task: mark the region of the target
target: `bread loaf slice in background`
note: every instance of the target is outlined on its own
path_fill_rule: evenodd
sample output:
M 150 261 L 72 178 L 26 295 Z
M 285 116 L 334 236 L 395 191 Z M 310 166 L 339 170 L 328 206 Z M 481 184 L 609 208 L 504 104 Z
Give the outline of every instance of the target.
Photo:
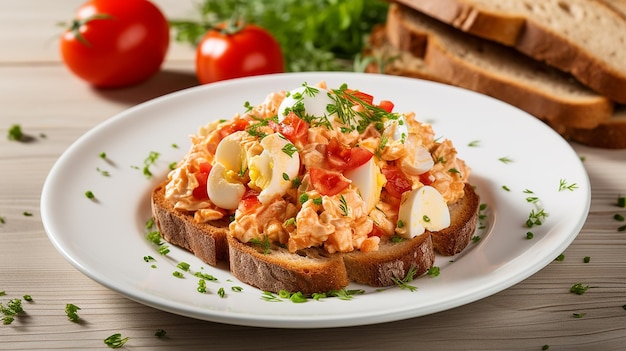
M 463 31 L 510 46 L 535 59 L 570 73 L 585 85 L 617 102 L 626 103 L 626 21 L 623 15 L 614 9 L 626 9 L 624 2 L 617 0 L 526 0 L 512 1 L 490 0 L 396 0 L 396 1 L 440 20 Z
M 626 149 L 626 106 L 618 106 L 615 111 L 614 116 L 609 120 L 601 123 L 593 129 L 569 128 L 564 131 L 565 137 L 576 142 L 593 147 L 612 149 Z
M 472 36 L 400 4 L 392 4 L 389 9 L 386 27 L 386 39 L 389 43 L 378 43 L 379 49 L 374 48 L 388 57 L 398 57 L 385 66 L 389 73 L 411 76 L 423 76 L 427 79 L 435 80 L 486 94 L 514 105 L 545 121 L 560 132 L 568 128 L 581 128 L 590 129 L 607 120 L 612 116 L 613 103 L 607 98 L 593 92 L 574 80 L 571 76 L 526 57 L 507 47 Z M 415 74 L 416 69 L 423 73 Z

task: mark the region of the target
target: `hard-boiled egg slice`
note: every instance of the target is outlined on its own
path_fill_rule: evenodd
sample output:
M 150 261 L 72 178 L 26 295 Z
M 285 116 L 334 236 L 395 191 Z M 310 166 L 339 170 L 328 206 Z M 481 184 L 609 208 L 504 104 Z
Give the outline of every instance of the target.
M 258 198 L 261 203 L 265 204 L 275 197 L 284 195 L 292 185 L 292 180 L 298 176 L 300 165 L 300 159 L 297 151 L 292 143 L 279 133 L 275 133 L 264 137 L 260 143 L 263 148 L 261 154 L 252 157 L 249 162 L 250 187 L 261 190 Z
M 244 194 L 246 189 L 245 187 L 238 178 L 234 170 L 229 170 L 221 163 L 216 161 L 211 170 L 207 182 L 207 192 L 210 200 L 217 206 L 224 209 L 231 210 L 237 209 L 238 205 Z
M 291 90 L 284 99 L 279 107 L 277 114 L 280 123 L 286 115 L 286 111 L 292 108 L 302 101 L 305 113 L 312 116 L 319 117 L 326 115 L 328 115 L 327 106 L 330 104 L 334 105 L 335 101 L 329 97 L 329 91 L 324 89 L 310 86 L 301 86 L 301 87 Z
M 403 144 L 409 132 L 408 124 L 403 114 L 396 119 L 388 119 L 384 124 L 384 132 L 385 136 L 389 139 L 389 142 L 401 141 Z
M 423 234 L 425 230 L 434 231 L 438 231 L 448 227 L 450 224 L 450 216 L 449 209 L 442 195 L 434 188 L 430 186 L 423 186 L 403 194 L 398 215 L 398 234 L 406 238 L 411 238 Z
M 352 185 L 356 187 L 366 206 L 367 213 L 369 213 L 376 205 L 379 201 L 382 188 L 386 182 L 386 178 L 384 177 L 375 161 L 374 156 L 364 164 L 354 169 L 344 172 L 344 176 L 352 181 Z
M 409 174 L 414 175 L 420 175 L 430 170 L 434 165 L 434 161 L 432 156 L 428 149 L 421 145 L 416 146 L 407 148 L 408 154 L 400 159 L 400 166 L 402 170 Z
M 247 133 L 246 131 L 237 131 L 223 138 L 219 143 L 216 149 L 215 156 L 216 163 L 220 163 L 228 170 L 239 172 L 246 169 L 246 154 L 242 146 L 242 141 Z

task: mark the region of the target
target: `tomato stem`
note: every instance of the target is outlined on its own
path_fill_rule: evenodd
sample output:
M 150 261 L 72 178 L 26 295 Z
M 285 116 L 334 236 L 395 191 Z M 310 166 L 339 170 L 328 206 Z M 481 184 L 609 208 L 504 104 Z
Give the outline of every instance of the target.
M 102 13 L 103 14 L 95 14 L 80 20 L 76 19 L 72 20 L 72 23 L 69 29 L 74 35 L 79 42 L 88 47 L 91 47 L 91 44 L 84 37 L 80 32 L 80 28 L 84 25 L 94 20 L 107 19 L 111 19 L 114 17 L 110 15 Z

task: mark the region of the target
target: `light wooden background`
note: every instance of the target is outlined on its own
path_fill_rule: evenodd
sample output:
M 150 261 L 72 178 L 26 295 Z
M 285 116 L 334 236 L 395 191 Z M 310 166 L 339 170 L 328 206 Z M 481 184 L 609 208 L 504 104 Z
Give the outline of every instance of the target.
M 625 223 L 612 219 L 615 212 L 626 216 L 626 210 L 615 206 L 617 196 L 626 194 L 626 151 L 608 151 L 572 145 L 585 160 L 592 186 L 591 211 L 582 232 L 565 253 L 565 261 L 552 263 L 532 277 L 498 294 L 459 308 L 423 317 L 378 325 L 320 330 L 286 330 L 242 327 L 201 321 L 170 314 L 133 302 L 87 278 L 64 260 L 47 239 L 39 216 L 40 192 L 49 169 L 66 148 L 81 135 L 100 122 L 131 106 L 169 92 L 196 85 L 193 69 L 193 50 L 173 44 L 161 73 L 142 85 L 121 90 L 99 91 L 90 88 L 69 73 L 60 61 L 56 42 L 61 30 L 55 23 L 68 20 L 82 0 L 0 0 L 0 215 L 5 221 L 0 227 L 0 291 L 6 291 L 0 302 L 29 293 L 35 300 L 25 305 L 27 313 L 11 325 L 0 325 L 0 350 L 34 350 L 107 349 L 103 342 L 106 337 L 118 332 L 131 338 L 124 350 L 168 350 L 191 349 L 224 350 L 262 349 L 321 350 L 368 349 L 491 350 L 541 350 L 545 344 L 552 350 L 624 350 L 626 345 L 626 233 L 616 229 Z M 154 0 L 170 18 L 193 16 L 192 2 L 187 0 Z M 28 144 L 9 142 L 6 137 L 8 128 L 16 122 L 30 134 L 45 134 L 46 138 Z M 80 305 L 83 323 L 77 324 L 68 321 L 64 311 L 65 303 Z M 580 296 L 569 293 L 569 288 L 578 280 L 597 287 Z M 159 339 L 154 336 L 156 329 L 165 329 L 167 337 Z M 574 318 L 572 313 L 585 313 L 584 318 Z M 583 263 L 584 256 L 591 256 L 591 262 Z

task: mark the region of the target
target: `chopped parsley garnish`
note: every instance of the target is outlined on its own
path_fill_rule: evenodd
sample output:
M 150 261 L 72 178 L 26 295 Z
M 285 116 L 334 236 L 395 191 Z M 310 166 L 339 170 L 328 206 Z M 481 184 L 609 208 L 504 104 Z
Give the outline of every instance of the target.
M 225 291 L 223 287 L 220 287 L 217 292 L 218 296 L 220 296 L 220 298 L 224 298 L 226 296 Z
M 243 290 L 243 288 L 239 286 L 232 286 L 231 289 L 232 291 L 237 292 L 242 292 Z
M 585 316 L 587 314 L 585 313 L 574 313 L 571 315 L 575 318 L 581 318 Z
M 584 294 L 590 287 L 589 285 L 583 285 L 583 284 L 579 282 L 575 284 L 570 288 L 570 292 L 575 294 L 580 295 Z
M 23 216 L 28 217 L 34 216 L 33 215 L 31 212 L 25 211 L 23 212 Z
M 13 124 L 8 131 L 8 135 L 7 136 L 9 141 L 21 141 L 24 139 L 24 135 L 22 131 L 21 126 L 18 124 Z
M 502 188 L 503 189 L 506 191 L 511 191 L 509 187 L 505 185 L 503 185 Z
M 200 293 L 205 293 L 207 292 L 206 285 L 206 281 L 203 279 L 199 279 L 198 284 L 197 291 Z
M 110 173 L 109 172 L 98 167 L 96 168 L 97 172 L 99 172 L 102 176 L 109 177 L 110 175 Z
M 626 208 L 626 197 L 619 195 L 617 199 L 617 206 L 619 207 Z
M 89 190 L 85 192 L 85 195 L 87 198 L 92 200 L 95 199 L 95 196 L 93 192 Z
M 476 235 L 471 238 L 471 239 L 473 243 L 478 243 L 481 239 L 481 237 L 477 235 Z
M 174 271 L 172 274 L 174 277 L 179 278 L 184 278 L 184 274 L 182 272 L 178 271 Z
M 195 271 L 194 276 L 205 280 L 213 281 L 217 281 L 218 279 L 212 275 L 206 273 L 196 272 Z
M 0 305 L 0 311 L 2 312 L 3 316 L 2 320 L 4 325 L 9 325 L 15 320 L 15 316 L 23 312 L 24 311 L 22 305 L 22 300 L 18 298 L 8 300 L 5 307 L 1 302 Z M 1 295 L 7 294 L 3 291 Z
M 548 214 L 542 209 L 535 211 L 533 208 L 530 213 L 526 222 L 526 227 L 531 228 L 536 225 L 542 225 L 542 220 L 546 218 Z
M 505 164 L 511 163 L 514 161 L 511 158 L 507 157 L 500 157 L 502 158 L 497 159 L 501 162 Z
M 567 185 L 567 181 L 565 179 L 561 179 L 560 178 L 558 191 L 561 191 L 568 190 L 572 191 L 578 188 L 578 186 L 576 183 L 568 184 Z
M 342 193 L 342 195 L 340 195 L 340 203 L 339 207 L 342 212 L 342 213 L 344 216 L 348 216 L 349 214 L 349 208 L 347 202 L 345 198 Z
M 150 166 L 154 165 L 159 157 L 160 153 L 153 151 L 151 151 L 144 161 L 144 166 L 142 169 L 142 171 L 144 175 L 147 179 L 151 178 L 153 174 L 150 170 Z
M 555 258 L 555 261 L 563 261 L 565 259 L 565 255 L 563 254 L 561 254 Z
M 185 262 L 179 262 L 176 267 L 184 271 L 189 271 L 190 266 L 191 265 Z
M 260 240 L 256 238 L 250 239 L 250 243 L 254 245 L 259 246 L 263 249 L 263 253 L 268 255 L 271 251 L 271 244 L 268 235 L 264 235 L 263 240 Z
M 475 147 L 480 146 L 480 140 L 474 140 L 469 143 L 468 144 L 469 147 Z
M 66 304 L 65 311 L 66 314 L 69 320 L 73 322 L 78 323 L 80 319 L 78 315 L 77 311 L 81 309 L 81 308 L 73 304 L 69 303 L 70 304 Z
M 105 152 L 101 152 L 99 155 L 99 156 L 101 159 L 105 159 L 106 161 L 107 157 L 107 154 Z
M 291 157 L 292 157 L 295 152 L 297 152 L 297 148 L 291 143 L 287 143 L 281 150 L 286 154 Z
M 423 221 L 427 223 L 429 223 L 431 220 L 429 216 L 425 215 L 423 215 Z
M 526 233 L 526 239 L 531 240 L 529 239 L 533 239 L 534 235 L 533 233 L 529 231 L 529 232 Z
M 412 266 L 409 270 L 406 275 L 403 279 L 400 279 L 396 277 L 391 278 L 393 281 L 399 288 L 405 290 L 403 289 L 409 290 L 412 292 L 417 290 L 417 287 L 416 287 L 407 283 L 413 282 L 413 278 L 416 273 L 416 267 Z
M 305 193 L 304 193 L 300 195 L 299 200 L 301 204 L 303 204 L 307 201 L 309 200 L 309 195 Z
M 590 261 L 590 256 L 586 256 L 583 258 L 583 262 L 585 263 L 589 263 Z
M 115 348 L 115 349 L 123 347 L 125 343 L 129 340 L 129 337 L 122 338 L 121 334 L 120 333 L 116 333 L 104 339 L 104 343 L 110 348 Z
M 159 338 L 164 337 L 166 335 L 166 331 L 162 329 L 157 329 L 154 335 Z
M 440 275 L 440 268 L 437 266 L 433 266 L 429 268 L 426 273 L 427 275 L 435 277 Z
M 148 255 L 146 256 L 144 256 L 143 259 L 146 263 L 147 262 L 155 261 L 155 260 L 152 256 Z
M 619 214 L 615 214 L 613 217 L 615 220 L 620 221 L 624 221 L 625 219 L 623 215 Z

